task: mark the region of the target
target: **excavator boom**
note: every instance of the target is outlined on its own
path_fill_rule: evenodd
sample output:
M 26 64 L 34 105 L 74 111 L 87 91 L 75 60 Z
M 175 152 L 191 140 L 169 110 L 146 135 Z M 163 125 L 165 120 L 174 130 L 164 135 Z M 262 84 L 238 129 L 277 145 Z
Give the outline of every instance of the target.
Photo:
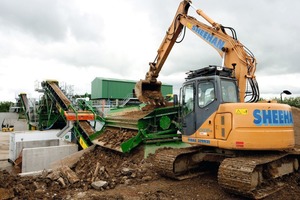
M 136 83 L 135 89 L 135 93 L 137 97 L 141 102 L 153 104 L 164 104 L 164 98 L 161 92 L 161 82 L 157 81 L 157 78 L 164 64 L 176 41 L 184 26 L 180 23 L 178 23 L 178 17 L 181 15 L 186 15 L 190 6 L 189 1 L 185 1 L 187 0 L 181 2 L 176 13 L 172 23 L 167 32 L 157 52 L 158 53 L 154 61 L 149 63 L 150 68 L 146 75 L 145 80 L 141 80 Z
M 164 104 L 164 99 L 161 90 L 161 82 L 157 81 L 157 78 L 173 46 L 182 30 L 186 27 L 214 48 L 223 59 L 222 66 L 234 70 L 234 78 L 237 79 L 238 84 L 240 101 L 243 102 L 246 96 L 251 96 L 248 102 L 256 102 L 259 97 L 259 90 L 255 79 L 256 61 L 251 52 L 242 44 L 238 40 L 235 32 L 233 28 L 223 26 L 215 22 L 201 10 L 194 7 L 189 0 L 183 0 L 180 4 L 173 20 L 157 52 L 158 53 L 154 61 L 149 64 L 150 66 L 149 70 L 146 75 L 145 80 L 141 80 L 136 83 L 135 91 L 136 95 L 141 102 L 153 104 Z M 191 7 L 195 9 L 198 15 L 205 19 L 211 26 L 207 25 L 188 15 L 187 15 L 189 7 Z M 230 29 L 232 36 L 228 35 L 224 29 Z M 250 92 L 246 90 L 250 84 Z

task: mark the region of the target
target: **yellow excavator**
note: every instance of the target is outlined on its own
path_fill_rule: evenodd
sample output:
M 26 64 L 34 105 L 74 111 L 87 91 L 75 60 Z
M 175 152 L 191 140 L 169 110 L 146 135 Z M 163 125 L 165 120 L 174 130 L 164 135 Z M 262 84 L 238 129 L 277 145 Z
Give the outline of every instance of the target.
M 186 27 L 214 48 L 222 58 L 222 66 L 210 66 L 188 72 L 186 80 L 181 89 L 179 109 L 179 123 L 183 142 L 191 144 L 192 147 L 177 149 L 159 149 L 155 155 L 155 166 L 160 174 L 178 179 L 182 179 L 199 174 L 203 168 L 208 167 L 207 163 L 216 162 L 218 167 L 218 183 L 226 190 L 247 197 L 259 199 L 279 190 L 284 186 L 281 177 L 299 171 L 299 165 L 300 151 L 294 147 L 295 141 L 294 137 L 293 120 L 291 109 L 288 105 L 276 103 L 259 103 L 259 89 L 255 78 L 256 60 L 252 53 L 238 40 L 234 29 L 217 23 L 205 14 L 202 10 L 198 9 L 188 0 L 183 0 L 180 4 L 173 20 L 159 48 L 155 61 L 150 63 L 150 67 L 145 79 L 136 83 L 135 91 L 138 99 L 142 102 L 159 106 L 164 106 L 165 102 L 160 90 L 161 82 L 157 80 L 160 71 L 179 35 L 185 33 Z M 208 25 L 187 14 L 190 7 L 194 8 L 198 14 L 207 21 Z M 226 34 L 228 30 L 232 34 Z

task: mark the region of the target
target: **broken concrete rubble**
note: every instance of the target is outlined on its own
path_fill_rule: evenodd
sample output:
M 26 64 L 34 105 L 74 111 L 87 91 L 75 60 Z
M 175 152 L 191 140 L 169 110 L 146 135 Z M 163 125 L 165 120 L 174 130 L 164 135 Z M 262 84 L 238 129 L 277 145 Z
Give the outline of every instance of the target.
M 77 183 L 79 180 L 79 179 L 74 171 L 72 171 L 69 167 L 65 166 L 64 166 L 60 168 L 60 171 L 62 175 L 62 178 L 66 178 L 71 184 Z
M 101 181 L 92 182 L 91 186 L 95 189 L 97 190 L 104 189 L 108 186 L 108 182 L 106 181 L 105 181 L 99 180 Z

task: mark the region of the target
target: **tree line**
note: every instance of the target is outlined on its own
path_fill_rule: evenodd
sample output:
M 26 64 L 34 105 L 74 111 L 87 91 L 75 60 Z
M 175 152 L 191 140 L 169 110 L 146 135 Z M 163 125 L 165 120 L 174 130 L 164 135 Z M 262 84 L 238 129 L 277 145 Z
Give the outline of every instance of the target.
M 7 101 L 3 101 L 1 102 L 0 103 L 0 112 L 9 112 L 9 108 L 13 105 L 15 104 L 12 102 Z
M 300 97 L 291 97 L 287 98 L 284 98 L 282 101 L 282 103 L 287 104 L 294 107 L 300 108 Z M 277 102 L 281 102 L 281 100 L 279 99 L 277 99 Z

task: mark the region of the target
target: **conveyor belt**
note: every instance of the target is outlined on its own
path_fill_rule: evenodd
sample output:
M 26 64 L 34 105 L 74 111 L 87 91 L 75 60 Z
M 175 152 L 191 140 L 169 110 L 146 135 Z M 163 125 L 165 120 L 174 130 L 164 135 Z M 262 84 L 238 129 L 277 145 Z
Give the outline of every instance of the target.
M 48 85 L 48 89 L 51 93 L 55 99 L 59 104 L 61 108 L 63 108 L 66 112 L 68 109 L 68 108 L 71 104 L 71 102 L 61 90 L 58 85 L 57 82 L 52 81 L 48 81 L 46 82 Z
M 23 107 L 24 105 L 26 116 L 29 111 L 29 105 L 27 95 L 24 93 L 22 93 L 19 95 L 23 105 Z
M 79 125 L 81 128 L 86 134 L 88 136 L 92 135 L 95 131 L 90 125 L 87 121 L 81 121 L 80 120 Z
M 73 116 L 73 115 L 76 116 L 75 113 L 72 115 L 72 113 L 75 112 L 71 109 L 70 110 L 71 102 L 63 92 L 58 85 L 58 82 L 54 81 L 47 81 L 42 83 L 43 87 L 45 87 L 47 92 L 50 93 L 50 94 L 52 98 L 51 99 L 55 101 L 65 112 L 66 110 L 65 114 L 69 114 L 69 115 Z M 85 120 L 81 120 L 78 124 L 79 125 L 77 129 L 85 140 L 86 140 L 88 144 L 92 144 L 89 140 L 89 136 L 96 132 L 95 131 L 93 127 L 91 126 L 89 122 Z M 77 120 L 79 120 L 82 118 L 80 117 L 77 112 L 78 117 Z M 67 120 L 69 120 L 70 119 L 66 116 L 63 117 Z M 84 115 L 89 116 L 87 112 L 84 112 Z M 90 115 L 94 115 L 92 114 L 90 113 Z
M 30 131 L 33 127 L 33 129 L 36 129 L 38 125 L 37 122 L 37 118 L 36 114 L 34 110 L 30 108 L 29 102 L 27 96 L 27 94 L 25 93 L 21 93 L 19 94 L 20 100 L 24 108 L 25 114 L 29 127 Z

